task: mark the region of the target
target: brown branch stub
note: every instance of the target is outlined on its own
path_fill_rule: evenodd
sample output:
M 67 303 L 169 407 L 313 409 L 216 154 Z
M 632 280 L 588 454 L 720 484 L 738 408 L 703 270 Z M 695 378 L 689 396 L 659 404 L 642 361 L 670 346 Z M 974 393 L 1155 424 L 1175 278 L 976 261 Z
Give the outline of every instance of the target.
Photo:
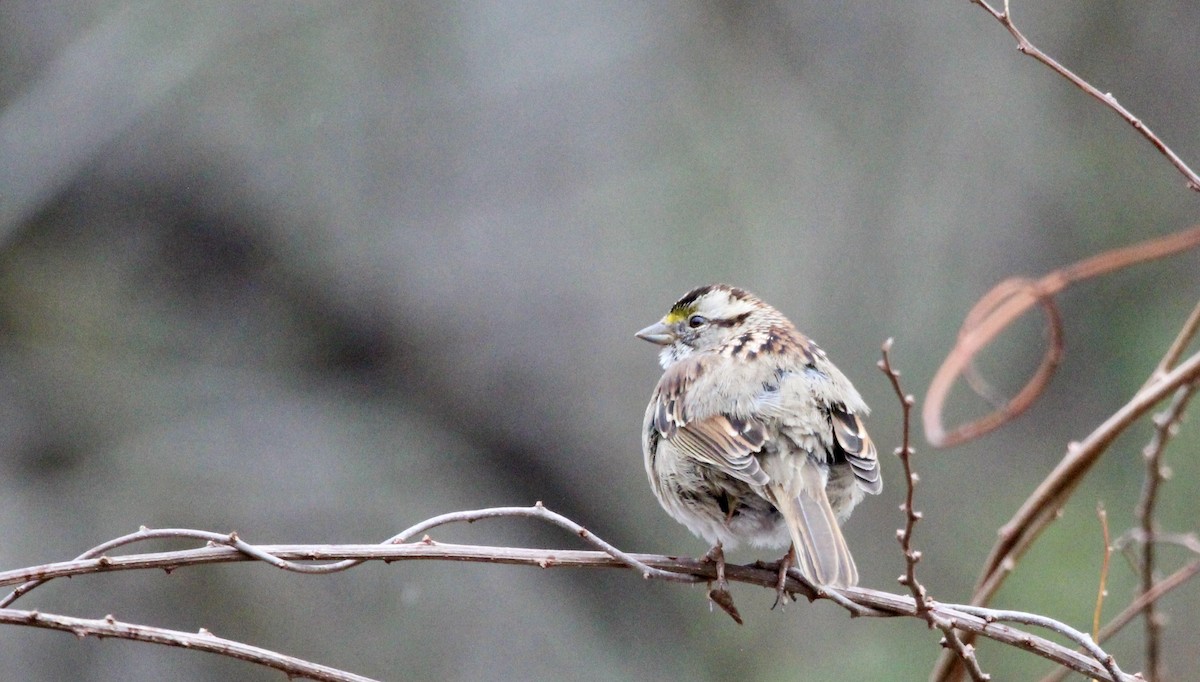
M 1092 636 L 1099 641 L 1100 623 L 1104 602 L 1107 595 L 1107 586 L 1110 563 L 1113 547 L 1110 534 L 1106 509 L 1102 502 L 1097 504 L 1097 516 L 1101 526 L 1103 545 L 1102 561 L 1096 600 L 1093 615 L 1093 625 Z

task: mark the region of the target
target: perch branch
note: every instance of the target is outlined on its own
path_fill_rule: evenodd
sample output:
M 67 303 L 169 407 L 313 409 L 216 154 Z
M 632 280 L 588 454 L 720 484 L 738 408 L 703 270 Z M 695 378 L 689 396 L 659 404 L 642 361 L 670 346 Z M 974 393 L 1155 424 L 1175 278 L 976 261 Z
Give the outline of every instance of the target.
M 715 566 L 702 560 L 647 554 L 626 554 L 624 559 L 602 551 L 536 549 L 443 544 L 426 537 L 418 541 L 399 544 L 331 545 L 251 545 L 253 552 L 245 552 L 246 546 L 220 542 L 193 549 L 120 556 L 99 556 L 0 572 L 0 585 L 22 585 L 31 581 L 125 570 L 158 569 L 171 572 L 183 567 L 240 561 L 265 561 L 285 571 L 297 562 L 344 562 L 420 560 L 444 560 L 527 565 L 544 568 L 567 567 L 601 567 L 631 569 L 645 576 L 645 566 L 656 570 L 648 572 L 653 580 L 661 571 L 682 575 L 688 583 L 715 579 Z M 1079 653 L 1050 640 L 1001 623 L 999 614 L 988 620 L 990 610 L 929 602 L 928 611 L 958 631 L 977 634 L 1025 650 L 1092 678 L 1114 682 L 1129 682 L 1134 679 L 1122 674 L 1114 675 L 1106 666 L 1107 653 L 1099 658 L 1091 652 Z M 854 605 L 851 615 L 886 617 L 920 617 L 913 597 L 857 588 L 812 590 L 804 581 L 789 575 L 786 590 L 809 597 Z M 727 580 L 756 585 L 775 593 L 779 577 L 776 568 L 751 565 L 726 565 Z M 123 538 L 161 539 L 169 537 L 200 540 L 210 535 L 226 539 L 230 536 L 183 529 L 170 530 L 144 530 Z M 529 508 L 512 507 L 465 513 L 469 517 L 518 516 L 546 519 L 540 512 L 528 513 Z M 30 611 L 0 610 L 12 617 L 2 622 L 34 625 L 15 616 Z M 413 527 L 428 528 L 460 514 L 441 516 Z M 104 635 L 123 638 L 125 630 L 109 629 Z M 1060 633 L 1071 632 L 1065 625 L 1051 628 Z M 1056 623 L 1049 619 L 1039 619 L 1036 624 Z
M 540 519 L 566 529 L 604 551 L 614 558 L 642 572 L 644 578 L 655 578 L 683 582 L 697 582 L 695 578 L 668 571 L 663 571 L 644 564 L 593 534 L 575 522 L 545 508 L 540 501 L 531 507 L 506 507 L 454 512 L 430 518 L 384 541 L 383 545 L 403 543 L 420 533 L 451 523 L 470 523 L 487 518 L 510 517 L 527 517 Z M 102 562 L 110 561 L 105 554 L 115 548 L 146 540 L 166 538 L 203 540 L 212 545 L 224 545 L 283 570 L 311 574 L 323 574 L 343 571 L 358 565 L 365 559 L 348 559 L 320 565 L 313 565 L 285 559 L 241 540 L 236 532 L 225 534 L 187 529 L 150 529 L 143 527 L 139 531 L 102 543 L 77 557 L 77 561 L 99 557 Z M 34 575 L 0 600 L 0 608 L 10 606 L 14 601 L 54 576 L 40 576 Z

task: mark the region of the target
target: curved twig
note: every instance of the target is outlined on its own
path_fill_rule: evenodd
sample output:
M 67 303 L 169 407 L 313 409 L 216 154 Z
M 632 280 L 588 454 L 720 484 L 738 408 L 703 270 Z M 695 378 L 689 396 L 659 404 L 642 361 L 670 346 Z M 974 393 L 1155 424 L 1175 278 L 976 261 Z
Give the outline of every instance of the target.
M 1016 611 L 991 609 L 967 605 L 947 605 L 950 608 L 984 618 L 990 622 L 1013 622 L 1041 627 L 1062 634 L 1081 646 L 1106 668 L 1112 679 L 1136 679 L 1120 670 L 1113 657 L 1102 649 L 1091 636 L 1059 621 L 1040 615 Z
M 1107 251 L 1053 271 L 1036 280 L 1012 278 L 1001 282 L 981 298 L 966 316 L 955 345 L 937 371 L 927 391 L 922 416 L 926 438 L 934 447 L 945 448 L 971 440 L 991 431 L 1023 413 L 1041 395 L 1061 360 L 1063 341 L 1060 317 L 1052 298 L 1071 284 L 1137 264 L 1169 256 L 1200 246 L 1200 224 L 1191 228 L 1162 237 Z M 1018 394 L 1003 405 L 983 416 L 947 431 L 942 417 L 950 392 L 958 378 L 970 367 L 975 357 L 1014 321 L 1036 304 L 1041 305 L 1046 315 L 1050 338 L 1039 367 Z

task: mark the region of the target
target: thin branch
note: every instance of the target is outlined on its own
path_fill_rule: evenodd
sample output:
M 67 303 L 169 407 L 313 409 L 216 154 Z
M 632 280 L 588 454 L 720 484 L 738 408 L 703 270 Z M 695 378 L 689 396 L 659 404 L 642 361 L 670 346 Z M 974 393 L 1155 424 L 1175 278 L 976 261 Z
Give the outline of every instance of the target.
M 1140 570 L 1140 587 L 1142 593 L 1150 592 L 1154 585 L 1156 538 L 1158 531 L 1154 516 L 1160 486 L 1165 478 L 1162 456 L 1167 443 L 1178 428 L 1179 422 L 1194 392 L 1196 383 L 1177 388 L 1169 407 L 1154 417 L 1155 430 L 1150 441 L 1143 450 L 1145 470 L 1141 495 L 1135 512 L 1142 535 Z M 1161 634 L 1163 623 L 1154 601 L 1147 603 L 1143 613 L 1144 617 L 1146 672 L 1152 680 L 1160 679 L 1161 667 Z
M 31 611 L 0 608 L 0 623 L 42 628 L 69 632 L 80 638 L 91 636 L 102 638 L 108 637 L 152 643 L 214 653 L 282 671 L 290 677 L 335 682 L 373 682 L 372 679 L 326 666 L 313 663 L 236 641 L 222 638 L 202 629 L 197 634 L 117 621 L 111 614 L 102 619 L 88 619 Z
M 402 543 L 419 534 L 437 527 L 453 523 L 469 523 L 488 518 L 511 517 L 527 517 L 546 521 L 566 529 L 609 554 L 619 561 L 642 572 L 644 578 L 653 578 L 682 582 L 697 582 L 693 577 L 656 569 L 640 562 L 569 519 L 546 509 L 539 500 L 533 507 L 507 507 L 453 512 L 428 519 L 384 541 L 384 545 Z M 204 540 L 211 545 L 224 545 L 286 571 L 310 574 L 325 574 L 343 571 L 358 565 L 364 560 L 345 560 L 327 564 L 314 565 L 287 560 L 241 540 L 236 532 L 225 534 L 187 529 L 149 529 L 142 527 L 136 532 L 102 543 L 77 557 L 77 561 L 100 557 L 101 562 L 109 561 L 105 553 L 122 546 L 147 540 L 164 538 Z M 36 575 L 0 600 L 0 608 L 9 606 L 17 599 L 53 577 Z
M 694 583 L 701 580 L 669 571 L 654 568 L 640 561 L 633 556 L 618 549 L 570 519 L 545 508 L 539 500 L 533 507 L 507 507 L 448 513 L 422 522 L 389 539 L 387 543 L 403 543 L 421 533 L 443 525 L 462 522 L 470 523 L 487 518 L 510 517 L 527 517 L 546 521 L 565 529 L 582 538 L 619 561 L 641 572 L 643 578 L 647 579 L 656 578 L 671 581 Z
M 1041 615 L 1017 611 L 989 609 L 970 605 L 948 605 L 950 608 L 985 618 L 990 622 L 1014 622 L 1042 627 L 1062 635 L 1076 642 L 1105 667 L 1112 679 L 1138 679 L 1121 671 L 1114 658 L 1102 649 L 1092 637 L 1061 622 Z
M 989 555 L 971 600 L 976 605 L 987 604 L 1019 560 L 1041 533 L 1056 517 L 1057 513 L 1090 469 L 1118 436 L 1165 398 L 1181 387 L 1200 382 L 1200 353 L 1196 353 L 1140 390 L 1125 404 L 1081 442 L 1070 444 L 1066 455 L 1023 504 L 1011 520 L 1000 529 L 1000 537 Z M 957 679 L 959 671 L 954 658 L 942 657 L 931 679 L 942 681 Z
M 895 451 L 903 466 L 906 483 L 905 500 L 899 507 L 905 514 L 905 526 L 896 532 L 906 564 L 906 573 L 898 578 L 899 583 L 909 588 L 913 597 L 917 614 L 925 619 L 930 627 L 939 629 L 943 634 L 942 643 L 960 659 L 975 682 L 985 682 L 991 679 L 982 669 L 975 655 L 973 646 L 964 643 L 954 628 L 953 622 L 934 615 L 926 588 L 917 578 L 916 567 L 921 558 L 921 552 L 912 548 L 912 539 L 915 528 L 923 514 L 914 507 L 915 488 L 919 478 L 911 465 L 915 451 L 911 446 L 911 415 L 914 399 L 912 395 L 904 393 L 899 380 L 900 374 L 891 364 L 890 353 L 894 339 L 888 338 L 882 346 L 882 357 L 878 365 L 888 378 L 902 409 L 902 443 Z
M 1198 301 L 1174 339 L 1171 345 L 1147 380 L 1146 385 L 1158 380 L 1175 366 L 1200 329 L 1200 301 Z
M 1030 496 L 1010 521 L 1000 529 L 1000 538 L 988 558 L 971 603 L 983 604 L 997 590 L 1018 559 L 1052 520 L 1083 477 L 1115 439 L 1162 400 L 1182 386 L 1200 381 L 1200 353 L 1192 356 L 1157 381 L 1140 391 L 1081 442 L 1071 444 L 1063 459 Z
M 1158 583 L 1149 591 L 1143 593 L 1099 631 L 1096 641 L 1102 643 L 1108 640 L 1144 611 L 1147 604 L 1156 602 L 1172 590 L 1186 583 L 1200 573 L 1200 560 L 1195 560 Z M 1042 682 L 1061 682 L 1071 671 L 1058 667 L 1040 681 Z
M 1186 186 L 1193 190 L 1200 191 L 1200 177 L 1193 171 L 1164 143 L 1139 119 L 1118 102 L 1110 92 L 1102 92 L 1055 60 L 1031 43 L 1017 28 L 1013 22 L 1008 0 L 1005 0 L 1003 12 L 996 10 L 984 0 L 970 0 L 980 6 L 1002 24 L 1017 42 L 1018 51 L 1029 56 L 1042 63 L 1069 81 L 1081 90 L 1115 112 L 1143 136 L 1162 154 L 1168 159 L 1185 178 Z
M 1025 502 L 1011 521 L 1000 529 L 1000 538 L 993 548 L 972 598 L 972 604 L 984 605 L 988 602 L 1015 566 L 1017 561 L 1056 517 L 1056 513 L 1100 456 L 1117 437 L 1167 395 L 1181 386 L 1196 382 L 1200 374 L 1200 354 L 1197 354 L 1137 394 L 1082 442 L 1070 445 L 1066 456 Z M 943 657 L 931 679 L 938 680 L 955 679 L 958 671 L 953 659 Z
M 1102 628 L 1097 639 L 1102 643 L 1118 632 L 1134 618 L 1145 610 L 1146 605 L 1156 602 L 1172 590 L 1186 583 L 1200 573 L 1200 560 L 1195 560 L 1156 584 L 1149 590 L 1140 594 L 1134 601 Z

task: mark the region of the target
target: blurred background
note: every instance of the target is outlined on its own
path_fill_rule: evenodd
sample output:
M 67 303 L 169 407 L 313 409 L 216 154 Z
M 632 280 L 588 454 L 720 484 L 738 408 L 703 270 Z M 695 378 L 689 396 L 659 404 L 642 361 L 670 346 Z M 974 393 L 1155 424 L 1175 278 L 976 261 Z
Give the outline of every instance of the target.
M 374 542 L 443 511 L 544 501 L 625 550 L 700 555 L 707 547 L 661 512 L 645 480 L 637 431 L 658 371 L 655 348 L 632 337 L 690 287 L 722 280 L 756 291 L 822 344 L 875 408 L 869 423 L 883 458 L 885 492 L 861 506 L 845 529 L 867 587 L 899 592 L 899 407 L 875 363 L 888 336 L 907 389 L 920 398 L 971 303 L 1005 276 L 1037 275 L 1098 252 L 1193 225 L 1199 201 L 1168 162 L 1116 116 L 1016 50 L 1004 28 L 968 1 L 865 5 L 812 2 L 209 3 L 3 1 L 0 14 L 0 569 L 63 560 L 141 525 L 235 531 L 254 543 Z M 46 585 L 14 606 L 213 633 L 381 679 L 783 680 L 927 678 L 939 638 L 916 621 L 852 620 L 828 602 L 771 611 L 769 591 L 734 587 L 746 627 L 708 609 L 702 589 L 642 580 L 630 571 L 557 571 L 433 562 L 367 566 L 319 579 L 248 564 L 85 577 Z M 1066 364 L 1029 415 L 978 442 L 946 452 L 918 446 L 921 573 L 936 599 L 965 601 L 999 528 L 1064 453 L 1136 392 L 1195 302 L 1200 279 L 1195 253 L 1077 285 L 1060 299 L 1067 331 Z M 1200 166 L 1199 4 L 1014 3 L 1016 22 L 1034 42 L 1129 107 L 1195 168 Z M 998 596 L 997 606 L 1035 610 L 1089 630 L 1103 546 L 1094 507 L 1105 503 L 1115 535 L 1130 526 L 1142 475 L 1143 423 L 1112 449 Z M 209 654 L 8 627 L 0 638 L 0 680 L 279 680 L 279 674 Z M 1166 457 L 1175 474 L 1160 498 L 1164 529 L 1195 530 L 1199 474 L 1196 424 L 1187 424 Z M 1016 390 L 1042 353 L 1041 320 L 1031 315 L 995 346 L 982 367 L 999 388 Z M 501 520 L 436 531 L 443 541 L 581 548 L 573 536 L 529 521 Z M 1193 584 L 1167 600 L 1166 657 L 1177 680 L 1200 676 L 1192 646 L 1200 595 Z M 1048 669 L 1042 660 L 984 643 L 979 660 L 998 679 L 1034 679 Z M 1128 564 L 1115 559 L 1106 613 L 1116 614 L 1135 590 Z M 1141 632 L 1135 626 L 1110 645 L 1127 671 L 1140 669 Z M 977 415 L 987 406 L 960 390 L 955 416 Z M 1166 570 L 1187 558 L 1164 549 Z

